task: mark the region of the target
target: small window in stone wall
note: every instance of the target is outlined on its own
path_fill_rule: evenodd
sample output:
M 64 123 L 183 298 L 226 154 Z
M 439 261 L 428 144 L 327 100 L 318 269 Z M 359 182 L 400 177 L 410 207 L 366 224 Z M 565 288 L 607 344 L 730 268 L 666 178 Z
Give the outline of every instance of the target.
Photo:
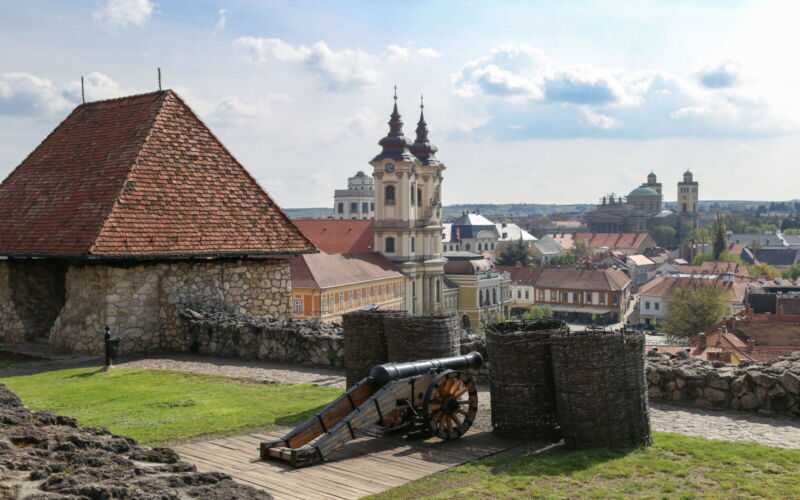
M 297 313 L 302 313 L 303 311 L 303 301 L 300 299 L 295 299 L 294 302 L 294 312 Z

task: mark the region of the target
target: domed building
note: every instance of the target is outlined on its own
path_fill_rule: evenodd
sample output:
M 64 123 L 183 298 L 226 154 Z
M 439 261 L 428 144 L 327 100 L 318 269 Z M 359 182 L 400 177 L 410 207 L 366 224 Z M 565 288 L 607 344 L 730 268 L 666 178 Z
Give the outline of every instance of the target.
M 624 198 L 613 193 L 603 196 L 595 211 L 588 213 L 586 219 L 590 232 L 603 233 L 634 233 L 645 232 L 653 227 L 663 225 L 674 226 L 684 219 L 692 228 L 697 226 L 698 195 L 698 183 L 693 181 L 691 172 L 685 172 L 683 181 L 678 183 L 679 212 L 664 210 L 663 203 L 662 184 L 658 182 L 656 174 L 652 171 L 647 177 L 647 182 L 634 189 Z

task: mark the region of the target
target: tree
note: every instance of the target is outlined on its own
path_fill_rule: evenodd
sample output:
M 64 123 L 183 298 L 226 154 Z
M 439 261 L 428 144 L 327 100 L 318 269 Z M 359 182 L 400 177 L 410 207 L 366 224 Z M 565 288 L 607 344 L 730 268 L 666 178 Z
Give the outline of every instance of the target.
M 587 240 L 579 240 L 575 242 L 572 252 L 576 259 L 584 257 L 589 254 L 589 248 Z
M 687 287 L 675 289 L 670 295 L 666 313 L 666 320 L 663 326 L 664 332 L 669 336 L 675 338 L 688 338 L 707 331 L 722 320 L 728 312 L 728 306 L 724 289 L 714 283 L 697 283 Z
M 702 227 L 704 228 L 699 228 L 694 231 L 694 238 L 697 243 L 706 244 L 711 240 L 711 232 L 708 228 Z
M 800 276 L 800 264 L 795 264 L 783 273 L 782 277 L 786 279 L 797 280 Z
M 695 266 L 699 266 L 706 262 L 726 262 L 735 263 L 745 267 L 746 263 L 740 257 L 733 254 L 726 250 L 720 254 L 719 258 L 715 259 L 712 253 L 699 254 L 694 257 L 691 262 L 691 265 Z
M 759 262 L 748 267 L 749 272 L 752 277 L 756 278 L 760 278 L 771 279 L 777 276 L 780 276 L 780 272 L 774 267 L 763 262 Z
M 678 231 L 674 227 L 662 225 L 654 227 L 651 231 L 654 239 L 659 247 L 666 248 L 671 247 L 676 237 Z
M 528 249 L 521 237 L 518 241 L 505 248 L 498 256 L 495 263 L 499 265 L 514 266 L 518 263 L 524 266 L 529 265 L 530 257 L 528 253 Z
M 534 319 L 549 318 L 553 316 L 552 308 L 548 304 L 540 307 L 538 306 L 533 307 L 525 312 L 522 316 L 523 319 L 532 320 Z
M 576 261 L 576 256 L 572 253 L 566 253 L 557 257 L 554 261 L 555 264 L 559 266 L 570 266 L 574 265 Z
M 715 260 L 718 260 L 721 254 L 727 250 L 727 242 L 725 225 L 720 214 L 718 212 L 714 228 L 713 255 Z

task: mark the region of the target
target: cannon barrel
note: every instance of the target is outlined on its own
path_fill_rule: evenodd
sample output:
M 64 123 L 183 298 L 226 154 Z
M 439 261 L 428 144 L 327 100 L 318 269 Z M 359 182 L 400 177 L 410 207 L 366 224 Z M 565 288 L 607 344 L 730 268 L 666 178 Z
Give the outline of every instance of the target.
M 465 355 L 409 362 L 395 363 L 391 363 L 375 366 L 371 371 L 369 376 L 379 388 L 391 381 L 437 371 L 448 369 L 457 370 L 474 369 L 479 369 L 483 364 L 483 359 L 480 353 L 474 351 Z

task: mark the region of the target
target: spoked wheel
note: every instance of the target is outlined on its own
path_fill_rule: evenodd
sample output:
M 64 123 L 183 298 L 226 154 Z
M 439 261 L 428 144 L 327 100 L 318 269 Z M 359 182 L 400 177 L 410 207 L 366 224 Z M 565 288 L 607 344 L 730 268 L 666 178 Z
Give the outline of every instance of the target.
M 426 391 L 423 402 L 423 408 L 424 416 L 433 434 L 445 440 L 458 438 L 467 432 L 475 418 L 478 406 L 478 397 L 473 379 L 468 373 L 459 371 L 446 371 L 436 377 Z

